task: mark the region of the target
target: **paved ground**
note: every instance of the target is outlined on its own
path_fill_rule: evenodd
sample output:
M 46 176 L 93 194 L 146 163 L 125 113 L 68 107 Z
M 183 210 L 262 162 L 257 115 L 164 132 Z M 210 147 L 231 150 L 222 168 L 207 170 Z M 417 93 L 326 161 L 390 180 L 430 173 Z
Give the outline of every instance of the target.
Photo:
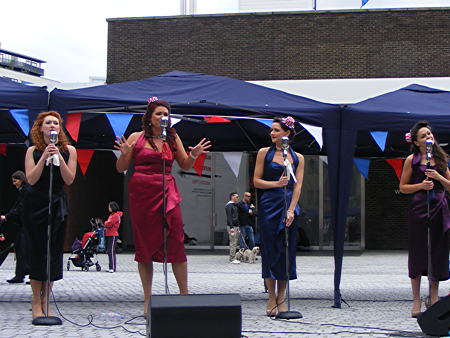
M 305 316 L 302 320 L 283 321 L 270 319 L 264 315 L 267 295 L 263 293 L 263 284 L 260 275 L 260 260 L 255 264 L 228 264 L 226 255 L 188 254 L 190 292 L 195 294 L 216 293 L 237 293 L 241 294 L 242 314 L 242 335 L 249 337 L 275 337 L 328 336 L 332 337 L 383 336 L 424 337 L 415 319 L 410 318 L 410 288 L 407 276 L 407 252 L 392 251 L 388 252 L 366 252 L 361 255 L 344 257 L 344 264 L 341 291 L 349 306 L 343 305 L 342 309 L 332 309 L 334 260 L 332 256 L 305 255 L 301 253 L 297 258 L 299 279 L 291 282 L 291 309 L 299 311 Z M 54 291 L 59 309 L 64 317 L 62 326 L 38 327 L 31 325 L 31 288 L 27 285 L 9 285 L 5 280 L 13 276 L 14 260 L 11 254 L 0 269 L 0 310 L 1 316 L 0 337 L 138 337 L 145 334 L 146 326 L 143 318 L 131 319 L 142 314 L 142 293 L 136 265 L 131 254 L 119 254 L 118 259 L 118 271 L 113 274 L 95 271 L 83 272 L 72 266 L 70 271 L 66 271 L 63 280 L 56 283 Z M 164 280 L 161 264 L 157 264 L 154 282 L 154 294 L 164 294 Z M 102 314 L 113 312 L 125 317 L 121 319 L 102 319 Z M 450 282 L 441 283 L 441 296 L 446 295 L 450 289 Z M 171 293 L 176 293 L 177 288 L 171 273 L 169 283 Z M 99 260 L 103 268 L 107 268 L 107 255 L 100 255 Z M 427 283 L 423 283 L 422 290 L 426 294 Z M 90 315 L 94 320 L 89 324 Z

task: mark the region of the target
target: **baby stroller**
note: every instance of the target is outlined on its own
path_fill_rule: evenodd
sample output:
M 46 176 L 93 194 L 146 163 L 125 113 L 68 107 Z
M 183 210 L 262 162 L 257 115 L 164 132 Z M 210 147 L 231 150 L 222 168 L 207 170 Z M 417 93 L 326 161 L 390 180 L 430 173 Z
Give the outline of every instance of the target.
M 97 271 L 101 271 L 101 266 L 98 261 L 97 256 L 97 248 L 99 237 L 98 235 L 99 229 L 98 225 L 94 222 L 96 221 L 92 219 L 90 221 L 92 227 L 92 231 L 88 232 L 83 235 L 82 241 L 75 240 L 72 246 L 72 253 L 68 260 L 67 265 L 67 270 L 69 271 L 71 266 L 70 262 L 72 262 L 75 267 L 79 267 L 84 271 L 88 271 L 91 266 L 95 265 Z M 95 262 L 92 261 L 92 259 L 95 255 Z

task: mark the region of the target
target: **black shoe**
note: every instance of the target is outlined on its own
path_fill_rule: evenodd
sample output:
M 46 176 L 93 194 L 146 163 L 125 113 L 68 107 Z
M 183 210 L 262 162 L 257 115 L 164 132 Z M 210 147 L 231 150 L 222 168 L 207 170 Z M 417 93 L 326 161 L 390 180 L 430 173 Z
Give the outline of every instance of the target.
M 21 278 L 16 276 L 6 281 L 9 283 L 22 283 L 24 282 L 24 278 Z

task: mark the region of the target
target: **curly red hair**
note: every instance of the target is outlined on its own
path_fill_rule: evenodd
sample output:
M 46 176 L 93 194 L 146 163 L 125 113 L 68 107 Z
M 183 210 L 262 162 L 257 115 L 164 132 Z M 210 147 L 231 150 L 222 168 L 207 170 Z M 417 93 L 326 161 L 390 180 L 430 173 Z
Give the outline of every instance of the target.
M 61 153 L 67 151 L 67 147 L 70 143 L 66 135 L 63 130 L 62 125 L 63 125 L 63 121 L 59 113 L 55 111 L 46 111 L 48 112 L 43 112 L 38 115 L 31 129 L 30 133 L 31 139 L 36 148 L 43 151 L 46 147 L 43 135 L 41 129 L 44 119 L 48 116 L 52 116 L 58 119 L 60 127 L 60 130 L 58 136 L 58 141 L 57 145 Z

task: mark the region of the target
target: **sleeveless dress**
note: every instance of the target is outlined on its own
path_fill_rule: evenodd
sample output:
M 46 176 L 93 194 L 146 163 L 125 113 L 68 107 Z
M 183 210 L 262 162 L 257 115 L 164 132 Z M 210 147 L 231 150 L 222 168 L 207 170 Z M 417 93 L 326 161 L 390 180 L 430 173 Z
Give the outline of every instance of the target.
M 431 279 L 435 281 L 444 281 L 448 279 L 449 275 L 448 268 L 449 256 L 449 252 L 447 236 L 447 231 L 450 227 L 450 213 L 446 193 L 441 183 L 435 180 L 433 189 L 430 193 L 431 242 L 431 258 L 432 274 Z M 413 194 L 411 201 L 408 218 L 409 222 L 408 234 L 409 244 L 408 266 L 409 278 L 415 278 L 421 275 L 427 276 L 428 267 L 428 244 L 427 237 L 428 230 L 427 199 L 427 192 L 423 189 Z M 425 173 L 426 165 L 420 164 L 421 160 L 421 154 L 414 154 L 412 162 L 412 172 L 410 184 L 414 184 L 422 182 L 426 177 Z
M 262 277 L 277 280 L 287 280 L 286 269 L 286 260 L 284 210 L 284 188 L 261 189 L 258 190 L 259 200 L 259 210 L 258 217 L 261 234 Z M 297 205 L 295 209 L 295 214 L 294 221 L 288 229 L 289 237 L 289 275 L 290 279 L 296 279 L 296 252 L 298 225 L 298 217 L 301 208 Z M 264 170 L 262 179 L 269 181 L 278 181 L 284 170 L 284 166 L 273 161 L 275 151 L 275 147 L 271 146 L 266 155 L 264 161 Z M 287 197 L 286 201 L 288 209 L 292 197 L 294 181 L 291 177 L 287 187 Z M 290 153 L 293 160 L 293 172 L 295 173 L 299 163 L 299 159 L 293 150 L 289 148 Z
M 135 260 L 142 263 L 157 262 L 164 262 L 163 219 L 163 195 L 162 191 L 163 181 L 162 171 L 163 167 L 163 155 L 166 161 L 166 191 L 167 201 L 166 208 L 168 228 L 167 239 L 167 262 L 183 262 L 187 260 L 185 254 L 183 224 L 180 205 L 181 199 L 175 180 L 171 173 L 172 164 L 175 156 L 167 143 L 163 143 L 163 151 L 159 152 L 145 146 L 147 141 L 142 133 L 138 139 L 133 150 L 134 172 L 129 183 L 129 206 L 135 245 Z
M 24 200 L 23 209 L 23 222 L 29 233 L 31 246 L 30 265 L 30 271 L 29 278 L 34 280 L 43 281 L 47 280 L 46 270 L 47 252 L 47 231 L 49 220 L 48 214 L 49 198 L 50 170 L 50 166 L 44 166 L 41 176 L 35 185 L 30 186 Z M 64 189 L 65 184 L 62 178 L 59 166 L 53 166 L 52 201 L 51 205 L 52 211 L 52 227 L 50 247 L 50 281 L 55 281 L 63 278 L 63 254 L 66 223 L 68 212 L 67 198 Z M 33 158 L 36 164 L 42 155 L 42 151 L 35 149 L 33 153 Z M 66 162 L 69 160 L 69 152 L 60 153 Z

